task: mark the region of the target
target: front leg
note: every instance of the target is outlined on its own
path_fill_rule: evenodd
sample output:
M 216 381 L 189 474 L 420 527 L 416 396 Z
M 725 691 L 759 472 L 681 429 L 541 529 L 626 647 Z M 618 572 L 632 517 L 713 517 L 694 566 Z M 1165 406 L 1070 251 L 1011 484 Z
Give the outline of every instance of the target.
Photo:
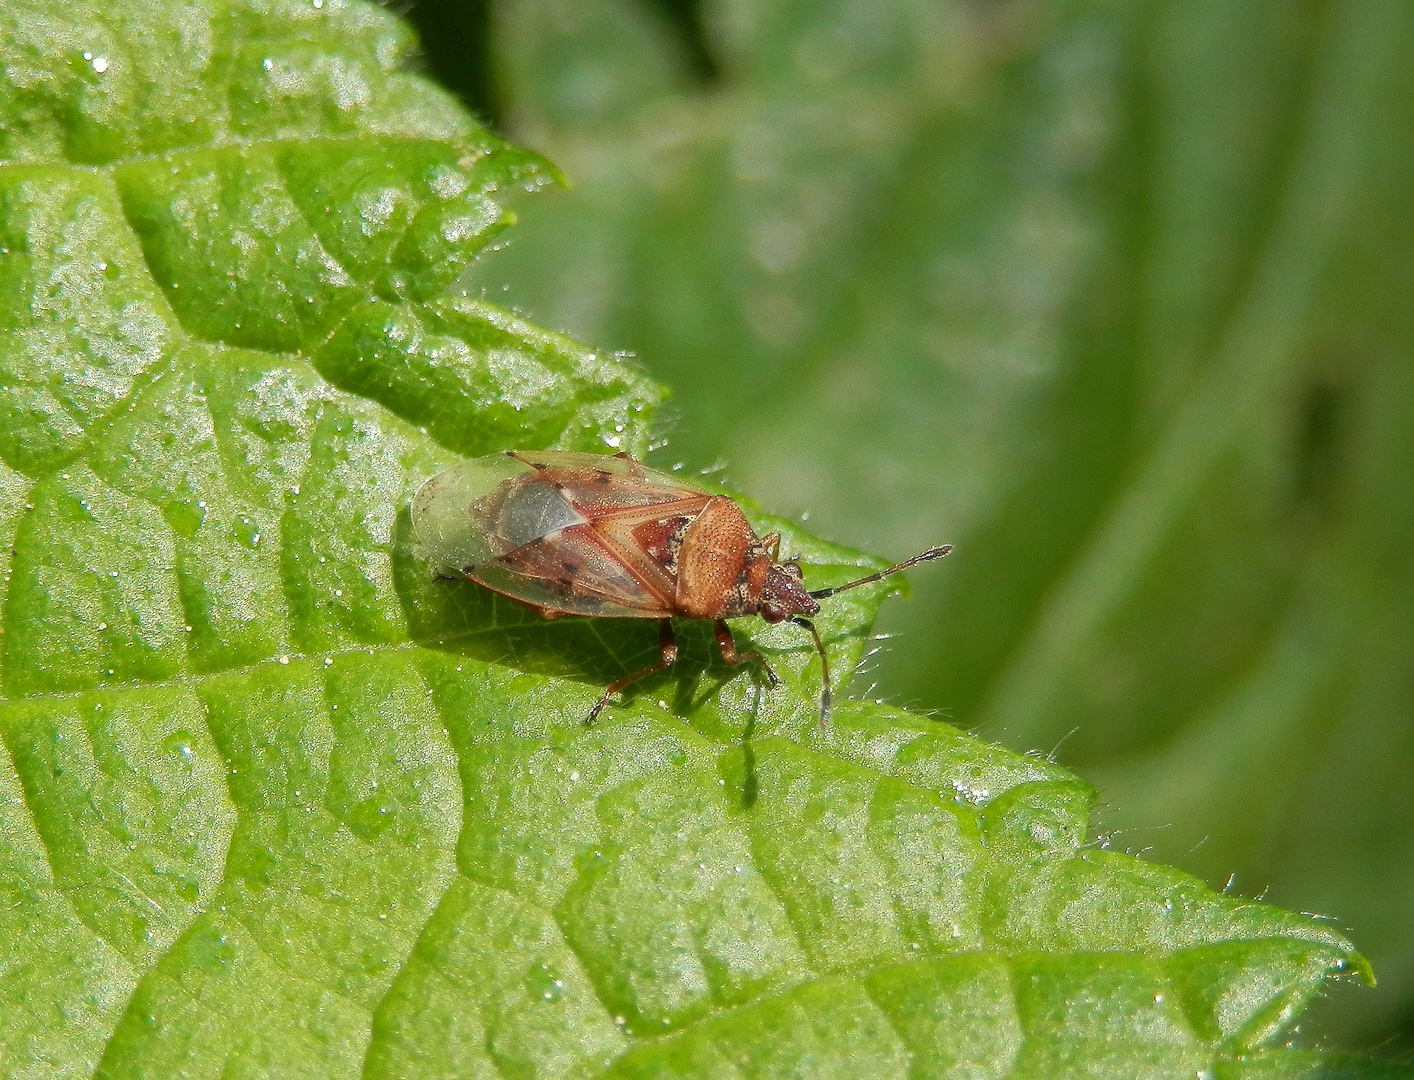
M 779 679 L 763 656 L 755 648 L 742 653 L 738 653 L 733 636 L 726 622 L 722 620 L 716 620 L 714 626 L 715 636 L 724 660 L 731 665 L 736 666 L 746 662 L 754 662 L 759 664 L 765 672 L 772 688 L 779 685 Z

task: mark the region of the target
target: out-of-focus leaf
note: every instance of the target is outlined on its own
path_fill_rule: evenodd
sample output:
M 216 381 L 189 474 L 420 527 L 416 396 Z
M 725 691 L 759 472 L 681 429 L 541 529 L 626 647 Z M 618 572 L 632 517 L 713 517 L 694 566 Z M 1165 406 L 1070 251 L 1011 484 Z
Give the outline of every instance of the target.
M 957 543 L 956 561 L 881 624 L 898 637 L 880 657 L 878 678 L 889 693 L 1022 748 L 1052 749 L 1099 779 L 1109 824 L 1127 844 L 1267 896 L 1331 914 L 1369 940 L 1383 979 L 1373 1005 L 1339 1000 L 1330 1022 L 1352 1040 L 1388 1033 L 1414 1012 L 1414 876 L 1404 855 L 1414 841 L 1413 726 L 1414 460 L 1410 340 L 1414 11 L 1393 0 L 1014 3 L 718 0 L 700 5 L 721 76 L 711 87 L 679 92 L 682 50 L 622 34 L 617 52 L 563 18 L 556 0 L 501 0 L 496 38 L 511 128 L 565 165 L 580 186 L 549 198 L 494 267 L 515 306 L 639 357 L 680 392 L 671 459 L 726 462 L 730 478 L 777 509 L 810 512 L 813 529 L 901 557 L 938 540 Z M 638 108 L 590 114 L 552 96 L 580 83 L 634 88 L 645 71 L 667 71 Z M 629 0 L 596 0 L 616 18 L 651 17 Z M 553 80 L 535 58 L 555 52 Z

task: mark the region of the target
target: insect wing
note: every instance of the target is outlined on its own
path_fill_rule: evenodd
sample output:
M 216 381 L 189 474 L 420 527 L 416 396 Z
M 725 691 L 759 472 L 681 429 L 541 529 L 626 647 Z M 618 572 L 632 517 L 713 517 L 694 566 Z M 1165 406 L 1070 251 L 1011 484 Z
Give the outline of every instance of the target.
M 537 475 L 532 467 L 500 453 L 462 462 L 428 479 L 419 489 L 412 500 L 411 517 L 414 528 L 433 563 L 447 570 L 461 573 L 510 549 L 497 527 L 499 516 L 487 501 L 494 502 L 506 482 Z M 558 502 L 564 507 L 572 525 L 577 517 L 561 498 Z
M 419 537 L 437 564 L 531 605 L 562 612 L 603 617 L 661 617 L 671 612 L 673 579 L 633 541 L 633 529 L 641 523 L 676 514 L 695 513 L 708 497 L 693 485 L 626 459 L 601 455 L 545 451 L 501 454 L 465 461 L 428 480 L 413 498 L 412 521 Z
M 714 501 L 713 496 L 679 477 L 648 468 L 629 458 L 555 452 L 517 453 L 517 457 L 531 463 L 560 490 L 576 511 L 589 521 L 596 539 L 643 588 L 657 598 L 664 612 L 678 611 L 678 583 L 676 575 L 674 539 L 680 540 L 690 522 Z M 626 596 L 613 591 L 608 594 L 612 599 L 627 600 Z
M 551 610 L 603 617 L 664 617 L 670 614 L 670 595 L 647 585 L 590 524 L 571 527 L 534 541 L 470 571 L 470 576 L 491 588 L 528 603 Z
M 513 457 L 535 468 L 561 491 L 578 512 L 589 520 L 617 511 L 705 498 L 706 492 L 680 477 L 649 468 L 630 458 L 573 452 L 549 451 L 515 451 Z

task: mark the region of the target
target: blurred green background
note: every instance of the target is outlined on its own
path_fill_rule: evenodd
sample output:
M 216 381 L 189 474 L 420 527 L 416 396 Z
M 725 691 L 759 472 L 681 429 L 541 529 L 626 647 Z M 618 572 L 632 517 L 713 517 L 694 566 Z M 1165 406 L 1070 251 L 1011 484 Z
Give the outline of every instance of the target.
M 412 7 L 430 69 L 501 130 L 556 160 L 573 186 L 526 200 L 508 248 L 482 260 L 468 285 L 592 343 L 632 352 L 676 393 L 659 461 L 708 468 L 775 511 L 806 515 L 814 532 L 898 559 L 939 540 L 958 545 L 948 563 L 914 572 L 914 601 L 891 605 L 880 629 L 894 636 L 871 668 L 877 694 L 936 714 L 1016 748 L 1051 752 L 1100 786 L 1108 842 L 1287 906 L 1331 916 L 1376 963 L 1378 990 L 1339 994 L 1306 1025 L 1345 1045 L 1414 1047 L 1414 80 L 1414 3 L 1388 0 L 424 0 Z

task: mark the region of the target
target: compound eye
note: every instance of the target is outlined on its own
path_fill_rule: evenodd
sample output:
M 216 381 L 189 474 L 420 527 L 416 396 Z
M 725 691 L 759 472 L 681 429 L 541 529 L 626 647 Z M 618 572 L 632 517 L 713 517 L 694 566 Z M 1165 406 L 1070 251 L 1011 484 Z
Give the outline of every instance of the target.
M 785 570 L 798 581 L 803 579 L 803 574 L 797 559 L 793 558 L 782 564 Z
M 786 617 L 786 613 L 780 608 L 773 604 L 764 604 L 760 610 L 760 614 L 764 621 L 770 624 L 775 624 L 783 621 Z

